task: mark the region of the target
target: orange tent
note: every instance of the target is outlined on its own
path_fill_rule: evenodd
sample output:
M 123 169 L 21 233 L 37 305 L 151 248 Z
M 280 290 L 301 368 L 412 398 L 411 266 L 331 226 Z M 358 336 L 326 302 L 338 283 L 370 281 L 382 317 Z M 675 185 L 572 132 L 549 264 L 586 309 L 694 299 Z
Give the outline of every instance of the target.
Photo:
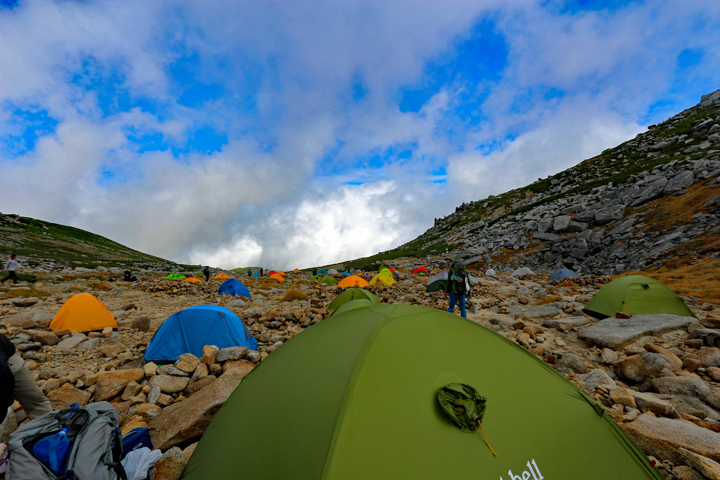
M 201 283 L 203 282 L 199 279 L 194 277 L 190 277 L 183 280 L 186 282 L 197 282 Z
M 54 331 L 66 329 L 77 332 L 86 332 L 96 330 L 101 330 L 109 326 L 115 330 L 118 326 L 113 316 L 105 306 L 95 297 L 88 293 L 81 293 L 74 296 L 67 300 L 55 316 L 50 324 L 50 329 Z
M 285 278 L 281 275 L 276 273 L 271 275 L 270 275 L 269 279 L 270 278 L 280 282 L 284 282 L 285 280 Z
M 353 287 L 365 287 L 369 285 L 367 281 L 359 276 L 354 275 L 348 276 L 338 283 L 337 286 L 346 288 Z
M 293 273 L 298 273 L 301 271 L 297 268 L 293 270 Z
M 278 272 L 279 276 L 280 275 L 286 276 L 287 274 L 283 271 Z
M 217 279 L 228 279 L 232 278 L 231 276 L 224 273 L 219 273 L 212 278 Z

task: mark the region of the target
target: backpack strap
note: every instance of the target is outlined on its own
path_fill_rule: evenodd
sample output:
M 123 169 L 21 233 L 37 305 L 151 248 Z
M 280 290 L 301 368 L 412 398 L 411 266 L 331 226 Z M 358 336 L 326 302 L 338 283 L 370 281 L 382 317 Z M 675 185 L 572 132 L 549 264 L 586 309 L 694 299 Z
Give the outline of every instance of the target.
M 112 457 L 113 461 L 107 465 L 114 469 L 119 480 L 127 480 L 127 475 L 121 463 L 123 455 L 123 448 L 121 431 L 118 427 L 112 430 Z

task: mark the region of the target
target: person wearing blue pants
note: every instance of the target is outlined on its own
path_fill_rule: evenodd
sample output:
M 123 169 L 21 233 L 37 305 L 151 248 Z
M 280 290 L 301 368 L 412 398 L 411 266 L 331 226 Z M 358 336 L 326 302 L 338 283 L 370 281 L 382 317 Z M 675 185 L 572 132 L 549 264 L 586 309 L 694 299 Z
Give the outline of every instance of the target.
M 466 295 L 469 294 L 470 288 L 467 272 L 465 266 L 454 264 L 450 270 L 444 293 L 449 296 L 449 307 L 447 311 L 451 313 L 453 312 L 456 304 L 459 304 L 461 316 L 467 319 L 466 306 Z

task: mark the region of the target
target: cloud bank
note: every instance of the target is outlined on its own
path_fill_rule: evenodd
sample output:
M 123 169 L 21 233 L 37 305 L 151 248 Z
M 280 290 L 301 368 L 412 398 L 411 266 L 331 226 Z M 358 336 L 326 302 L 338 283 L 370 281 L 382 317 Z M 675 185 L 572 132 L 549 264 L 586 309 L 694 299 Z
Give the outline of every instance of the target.
M 287 269 L 347 260 L 395 247 L 417 236 L 461 202 L 499 193 L 557 172 L 637 134 L 645 127 L 698 102 L 701 94 L 720 88 L 720 5 L 714 1 L 610 2 L 591 2 L 516 0 L 343 2 L 127 1 L 92 2 L 33 0 L 0 9 L 0 210 L 88 229 L 145 252 L 179 261 L 228 267 L 259 265 Z

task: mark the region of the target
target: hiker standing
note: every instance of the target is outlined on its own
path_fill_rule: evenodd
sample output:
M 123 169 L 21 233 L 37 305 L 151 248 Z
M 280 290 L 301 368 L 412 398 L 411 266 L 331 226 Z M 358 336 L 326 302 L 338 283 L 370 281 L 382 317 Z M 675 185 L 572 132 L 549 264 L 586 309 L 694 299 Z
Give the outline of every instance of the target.
M 39 388 L 21 356 L 17 353 L 13 344 L 5 335 L 0 334 L 0 423 L 4 420 L 9 407 L 13 404 L 14 398 L 18 400 L 27 415 L 31 420 L 52 411 L 50 403 Z
M 249 268 L 247 272 L 248 277 L 251 277 L 252 276 L 252 272 L 250 268 Z
M 465 266 L 456 264 L 453 264 L 450 270 L 444 293 L 449 296 L 449 307 L 447 311 L 451 313 L 453 312 L 456 304 L 459 304 L 461 316 L 467 319 L 466 306 L 466 296 L 470 290 L 469 282 L 467 272 Z
M 17 271 L 18 269 L 22 269 L 21 265 L 16 261 L 16 255 L 12 253 L 10 260 L 7 261 L 4 267 L 4 270 L 8 271 L 8 275 L 1 281 L 4 284 L 5 281 L 12 278 L 14 284 L 18 284 Z
M 207 266 L 205 266 L 203 270 L 203 274 L 205 275 L 206 281 L 207 282 L 209 281 L 210 273 L 209 267 Z
M 259 274 L 261 278 L 264 274 L 264 271 L 262 267 L 259 270 Z

